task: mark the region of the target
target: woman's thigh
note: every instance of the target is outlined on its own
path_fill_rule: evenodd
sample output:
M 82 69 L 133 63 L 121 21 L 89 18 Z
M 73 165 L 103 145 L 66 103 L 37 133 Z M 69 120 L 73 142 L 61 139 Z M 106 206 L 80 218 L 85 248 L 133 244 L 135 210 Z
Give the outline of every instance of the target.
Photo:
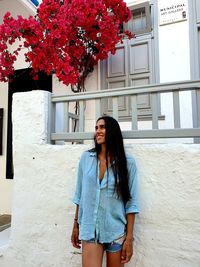
M 102 267 L 103 255 L 104 250 L 103 245 L 94 243 L 86 242 L 87 241 L 82 241 L 82 266 L 85 267 Z
M 124 267 L 124 264 L 121 264 L 121 250 L 117 252 L 106 252 L 106 259 L 107 263 L 106 266 L 109 267 Z

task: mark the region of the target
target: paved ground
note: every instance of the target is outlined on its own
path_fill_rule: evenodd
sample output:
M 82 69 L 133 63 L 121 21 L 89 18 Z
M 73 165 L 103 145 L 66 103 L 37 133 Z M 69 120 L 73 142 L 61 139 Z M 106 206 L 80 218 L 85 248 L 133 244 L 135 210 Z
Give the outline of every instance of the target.
M 7 245 L 9 240 L 10 234 L 10 227 L 8 228 L 7 229 L 0 232 L 0 249 Z
M 0 258 L 3 254 L 3 252 L 6 248 L 7 247 L 10 235 L 11 218 L 11 215 L 3 214 L 5 215 L 0 215 Z

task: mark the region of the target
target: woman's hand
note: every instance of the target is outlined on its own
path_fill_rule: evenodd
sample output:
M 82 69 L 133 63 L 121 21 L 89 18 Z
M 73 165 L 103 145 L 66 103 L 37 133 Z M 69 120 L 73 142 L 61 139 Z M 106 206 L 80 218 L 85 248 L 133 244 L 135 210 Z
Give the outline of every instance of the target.
M 79 239 L 79 226 L 77 222 L 74 222 L 73 228 L 72 231 L 71 240 L 72 244 L 75 248 L 80 249 L 81 247 L 81 241 Z
M 121 263 L 123 264 L 129 262 L 133 254 L 133 240 L 131 239 L 125 239 L 125 240 L 123 244 L 121 255 Z

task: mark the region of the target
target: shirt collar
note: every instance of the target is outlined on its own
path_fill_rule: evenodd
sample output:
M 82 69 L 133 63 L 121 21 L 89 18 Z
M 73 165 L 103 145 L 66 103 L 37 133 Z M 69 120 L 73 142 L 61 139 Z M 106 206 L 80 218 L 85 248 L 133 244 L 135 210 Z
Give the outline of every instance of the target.
M 90 157 L 96 157 L 97 153 L 94 151 L 90 151 Z M 115 161 L 114 159 L 111 164 L 112 166 L 115 162 Z
M 96 152 L 90 152 L 90 157 L 96 157 Z

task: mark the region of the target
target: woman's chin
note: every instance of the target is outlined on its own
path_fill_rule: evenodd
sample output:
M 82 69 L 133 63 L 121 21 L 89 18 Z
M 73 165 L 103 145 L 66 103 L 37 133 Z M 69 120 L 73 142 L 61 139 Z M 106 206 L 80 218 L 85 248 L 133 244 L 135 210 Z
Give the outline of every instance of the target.
M 105 141 L 100 139 L 101 140 L 96 140 L 97 144 L 100 145 L 105 143 Z

